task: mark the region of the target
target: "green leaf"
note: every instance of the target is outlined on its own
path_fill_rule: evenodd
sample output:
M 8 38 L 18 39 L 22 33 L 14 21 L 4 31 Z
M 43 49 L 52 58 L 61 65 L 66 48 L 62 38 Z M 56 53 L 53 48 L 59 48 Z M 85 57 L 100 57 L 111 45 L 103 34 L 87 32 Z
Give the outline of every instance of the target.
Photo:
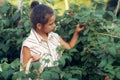
M 49 69 L 51 70 L 51 71 L 56 73 L 60 73 L 61 71 L 59 67 L 53 67 Z
M 24 71 L 19 71 L 21 72 L 15 72 L 12 77 L 13 80 L 15 80 L 19 78 L 23 78 L 24 77 L 25 79 L 26 75 Z
M 8 44 L 4 44 L 3 46 L 2 44 L 2 50 L 5 52 L 7 52 L 9 48 L 9 45 Z
M 111 70 L 111 72 L 113 68 L 112 64 L 106 64 L 104 68 L 106 70 Z
M 3 19 L 2 22 L 4 25 L 5 26 L 9 26 L 10 25 L 10 21 L 7 17 L 6 19 Z
M 107 47 L 107 51 L 114 56 L 115 56 L 117 52 L 116 53 L 116 48 L 114 47 Z
M 106 59 L 102 59 L 98 66 L 99 67 L 103 67 L 107 64 L 107 60 Z
M 0 72 L 2 72 L 2 68 L 0 63 Z
M 31 67 L 32 65 L 35 69 L 39 70 L 40 66 L 41 66 L 40 62 L 36 62 L 32 63 Z
M 9 20 L 13 22 L 18 21 L 16 20 L 20 17 L 20 13 L 19 12 L 15 12 L 13 16 L 11 16 L 11 20 Z
M 47 0 L 48 2 L 49 3 L 53 5 L 55 4 L 54 0 Z
M 41 77 L 45 80 L 49 80 L 51 77 L 51 73 L 48 71 L 44 71 L 41 75 Z
M 5 80 L 8 80 L 9 78 L 14 72 L 14 71 L 10 69 L 8 70 L 3 70 L 5 71 L 1 72 L 1 76 L 4 77 Z
M 101 36 L 99 36 L 98 39 L 99 44 L 103 44 L 107 42 L 109 42 L 109 37 Z
M 75 78 L 74 78 L 70 78 L 67 80 L 79 80 Z
M 25 29 L 26 32 L 29 32 L 30 28 L 29 27 L 30 25 L 28 20 L 27 19 L 24 23 L 24 26 L 26 26 Z
M 79 51 L 75 48 L 74 48 L 70 50 L 69 49 L 69 53 L 77 52 Z
M 119 71 L 115 73 L 117 74 L 115 75 L 119 80 L 120 78 L 120 72 Z
M 60 64 L 64 66 L 65 64 L 65 58 L 63 57 L 62 56 L 59 60 Z
M 16 35 L 20 36 L 23 30 L 22 29 L 18 29 L 18 31 L 16 31 Z
M 67 24 L 68 24 L 73 20 L 71 18 L 67 18 L 65 22 Z
M 89 57 L 89 55 L 84 55 L 83 57 L 82 55 L 81 61 L 86 61 Z
M 74 17 L 75 19 L 79 19 L 80 18 L 78 14 L 75 14 Z
M 20 64 L 20 63 L 19 59 L 15 59 L 10 65 L 13 69 L 15 69 L 19 68 Z
M 68 73 L 67 73 L 63 75 L 65 79 L 67 79 L 72 78 L 72 74 Z
M 116 17 L 112 11 L 107 11 L 108 14 L 114 19 L 116 19 Z
M 84 52 L 85 51 L 81 52 L 81 54 L 79 55 L 84 56 L 87 54 Z
M 99 17 L 97 18 L 102 18 L 102 17 L 105 12 L 104 10 L 96 10 L 94 14 L 94 16 Z
M 59 74 L 55 72 L 52 72 L 51 74 L 53 78 L 53 79 L 58 80 L 59 80 Z
M 73 34 L 74 33 L 74 29 L 70 29 L 72 30 L 69 30 L 69 35 Z
M 2 5 L 5 7 L 2 7 L 0 6 L 1 9 L 0 10 L 1 13 L 6 13 L 10 8 L 10 6 L 6 5 Z
M 83 35 L 87 35 L 89 31 L 88 27 L 87 29 L 84 30 Z
M 56 49 L 56 51 L 60 54 L 62 54 L 65 49 L 65 47 L 63 46 L 58 46 Z
M 19 79 L 17 75 L 16 74 L 15 72 L 12 77 L 12 80 L 16 80 Z
M 43 59 L 42 61 L 46 62 L 44 63 L 49 63 L 50 61 L 50 59 Z
M 82 75 L 82 71 L 78 70 L 71 70 L 70 72 L 73 74 L 77 74 Z
M 10 65 L 5 62 L 5 64 L 4 62 L 1 66 L 3 71 L 8 70 L 9 70 Z
M 36 80 L 38 77 L 38 72 L 33 71 L 35 72 L 31 72 L 25 77 L 28 78 L 26 77 L 33 79 L 31 80 Z
M 115 60 L 115 59 L 111 57 L 107 57 L 109 58 L 108 63 L 109 64 L 113 64 Z

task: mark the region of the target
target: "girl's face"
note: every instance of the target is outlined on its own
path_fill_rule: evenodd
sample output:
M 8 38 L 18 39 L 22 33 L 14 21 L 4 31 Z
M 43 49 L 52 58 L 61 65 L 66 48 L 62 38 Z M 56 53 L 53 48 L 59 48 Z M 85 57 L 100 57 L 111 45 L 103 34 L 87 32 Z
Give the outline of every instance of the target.
M 0 3 L 4 3 L 4 0 L 0 0 Z
M 47 33 L 48 33 L 54 30 L 56 25 L 55 24 L 55 20 L 56 18 L 54 14 L 51 18 L 50 16 L 50 20 L 49 18 L 48 23 L 45 24 L 43 28 L 44 32 Z

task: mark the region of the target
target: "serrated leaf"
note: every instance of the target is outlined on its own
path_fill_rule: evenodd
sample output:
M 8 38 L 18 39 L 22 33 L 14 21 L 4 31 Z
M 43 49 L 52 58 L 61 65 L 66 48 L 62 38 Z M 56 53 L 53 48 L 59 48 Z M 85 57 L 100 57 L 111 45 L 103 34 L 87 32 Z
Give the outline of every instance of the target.
M 112 11 L 108 11 L 107 13 L 114 19 L 116 19 L 116 17 Z
M 16 31 L 16 35 L 20 36 L 22 31 L 24 31 L 22 29 L 18 29 L 18 31 Z
M 85 31 L 84 29 L 83 35 L 89 34 L 88 33 L 89 31 L 88 27 Z
M 67 18 L 65 22 L 67 24 L 71 22 L 73 20 L 71 18 Z
M 116 51 L 115 47 L 107 47 L 107 51 L 111 53 L 109 54 L 112 54 L 114 57 L 116 55 Z
M 2 64 L 1 67 L 3 71 L 8 70 L 9 70 L 10 65 L 5 62 L 5 63 Z
M 72 29 L 69 31 L 69 35 L 73 34 L 74 33 L 74 29 Z
M 65 63 L 65 58 L 63 57 L 62 56 L 59 60 L 60 64 L 62 64 L 64 67 Z
M 15 69 L 19 67 L 20 66 L 20 62 L 19 59 L 15 59 L 10 65 L 13 69 Z
M 106 64 L 104 68 L 104 69 L 112 71 L 113 67 L 111 64 Z
M 18 12 L 15 12 L 13 16 L 11 16 L 11 20 L 9 20 L 13 22 L 17 21 L 17 20 L 20 16 L 20 14 Z
M 98 66 L 99 67 L 103 67 L 107 64 L 107 60 L 106 59 L 102 59 Z
M 110 57 L 109 56 L 108 64 L 113 64 L 115 60 L 114 58 Z
M 5 80 L 8 80 L 11 75 L 12 75 L 14 71 L 9 69 L 10 70 L 4 70 L 4 72 L 1 72 L 2 78 L 3 76 Z
M 14 73 L 13 78 L 21 78 L 26 76 L 25 71 L 22 71 Z
M 119 71 L 115 73 L 117 74 L 115 75 L 119 80 L 120 78 L 120 72 Z
M 94 14 L 96 15 L 93 15 L 99 18 L 101 18 L 105 12 L 104 10 L 96 10 Z
M 4 44 L 3 46 L 2 44 L 2 50 L 5 52 L 7 52 L 9 48 L 8 46 L 10 46 L 8 44 Z

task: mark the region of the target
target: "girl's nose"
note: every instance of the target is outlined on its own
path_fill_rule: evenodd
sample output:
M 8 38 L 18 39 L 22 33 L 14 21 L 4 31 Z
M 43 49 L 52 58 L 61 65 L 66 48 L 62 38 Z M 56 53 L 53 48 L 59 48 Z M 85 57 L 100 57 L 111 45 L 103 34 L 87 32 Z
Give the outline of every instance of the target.
M 53 30 L 55 30 L 56 26 L 55 22 L 53 25 Z
M 53 27 L 56 27 L 56 24 L 54 22 Z
M 56 25 L 54 22 L 53 26 L 55 27 Z

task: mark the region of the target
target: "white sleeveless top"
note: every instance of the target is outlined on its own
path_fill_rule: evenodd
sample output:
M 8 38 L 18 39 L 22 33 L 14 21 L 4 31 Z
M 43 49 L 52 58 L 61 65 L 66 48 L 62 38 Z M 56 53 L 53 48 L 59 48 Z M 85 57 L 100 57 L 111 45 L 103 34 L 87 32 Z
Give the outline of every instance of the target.
M 41 65 L 40 69 L 41 68 L 42 71 L 45 67 L 50 67 L 58 65 L 58 62 L 56 65 L 55 62 L 60 58 L 61 54 L 56 51 L 56 49 L 59 45 L 60 47 L 60 44 L 59 35 L 53 32 L 50 32 L 48 36 L 48 40 L 46 42 L 38 33 L 37 34 L 35 30 L 31 29 L 30 35 L 25 39 L 22 45 L 22 49 L 24 45 L 25 46 L 29 48 L 30 50 L 31 55 L 36 54 L 40 54 L 40 59 L 39 61 Z M 20 62 L 23 63 L 23 59 L 22 50 L 21 51 Z

